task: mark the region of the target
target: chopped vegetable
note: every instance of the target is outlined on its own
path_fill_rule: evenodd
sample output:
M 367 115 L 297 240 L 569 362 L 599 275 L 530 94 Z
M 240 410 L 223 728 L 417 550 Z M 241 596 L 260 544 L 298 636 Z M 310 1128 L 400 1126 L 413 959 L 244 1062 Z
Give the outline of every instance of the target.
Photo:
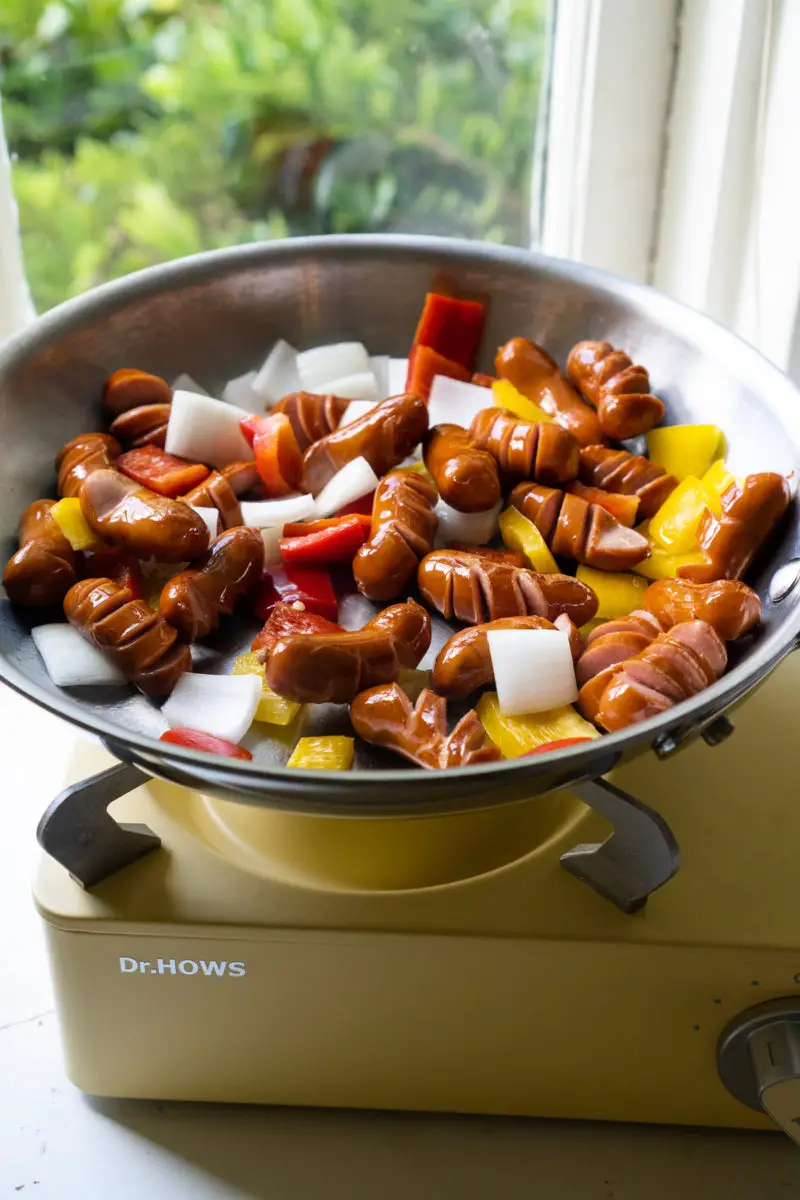
M 329 574 L 323 567 L 302 566 L 287 564 L 265 575 L 260 588 L 254 596 L 254 610 L 259 620 L 266 621 L 275 605 L 283 601 L 290 604 L 302 604 L 306 610 L 334 621 L 338 615 L 338 605 Z
M 253 719 L 259 722 L 282 726 L 289 725 L 304 707 L 297 702 L 289 700 L 279 695 L 270 688 L 264 677 L 264 664 L 260 662 L 258 654 L 252 651 L 236 657 L 232 666 L 232 675 L 254 675 L 259 678 L 261 685 L 261 696 Z
M 563 739 L 577 737 L 595 739 L 601 736 L 598 730 L 582 718 L 572 706 L 566 706 L 533 715 L 507 716 L 501 714 L 497 693 L 487 692 L 482 695 L 476 706 L 476 711 L 491 741 L 497 746 L 504 758 L 513 758 L 521 756 L 542 745 Z
M 492 383 L 492 405 L 506 409 L 521 419 L 536 423 L 551 422 L 552 418 L 534 402 L 517 390 L 509 380 L 500 379 Z
M 421 316 L 416 329 L 412 349 L 412 356 L 417 346 L 427 347 L 466 368 L 471 369 L 483 329 L 484 319 L 484 307 L 479 301 L 459 299 L 436 293 L 427 293 Z
M 448 377 L 466 382 L 469 378 L 469 372 L 457 363 L 439 354 L 429 347 L 419 346 L 414 348 L 408 360 L 407 377 L 404 390 L 428 400 L 434 380 L 439 377 Z
M 372 371 L 368 370 L 329 380 L 322 386 L 318 390 L 355 402 L 364 402 L 377 403 L 381 400 L 377 381 Z
M 370 367 L 368 353 L 361 342 L 342 342 L 317 347 L 298 354 L 296 360 L 297 369 L 304 389 L 311 392 L 325 394 L 332 393 L 342 395 L 330 386 L 332 382 L 354 375 L 367 374 L 374 380 Z
M 304 520 L 306 518 L 316 516 L 317 510 L 313 496 L 309 494 L 299 495 L 264 501 L 241 501 L 242 523 L 247 526 L 258 528 L 282 527 L 287 522 Z
M 697 540 L 697 533 L 700 522 L 707 508 L 720 510 L 719 496 L 709 488 L 698 477 L 688 476 L 676 487 L 649 521 L 649 538 L 663 548 L 675 554 L 687 553 L 699 548 Z
M 624 572 L 611 572 L 599 570 L 581 565 L 577 568 L 576 577 L 594 591 L 598 599 L 597 616 L 606 619 L 615 619 L 626 615 L 640 606 L 642 597 L 648 585 L 636 575 Z
M 365 539 L 369 534 L 371 527 L 371 517 L 361 513 L 350 513 L 306 522 L 289 522 L 284 525 L 282 534 L 283 538 L 298 538 L 327 529 L 339 528 L 346 519 L 355 518 L 360 524 L 364 532 Z
M 74 551 L 88 550 L 97 543 L 97 536 L 88 524 L 84 516 L 80 501 L 77 497 L 65 497 L 54 504 L 50 513 Z
M 244 760 L 252 760 L 252 754 L 245 749 L 223 738 L 212 735 L 202 731 L 188 728 L 174 728 L 162 733 L 160 741 L 208 753 Z
M 165 452 L 196 462 L 221 467 L 233 462 L 252 460 L 250 449 L 239 428 L 240 409 L 207 396 L 180 390 L 173 393 L 165 444 Z
M 331 522 L 325 528 L 317 529 L 302 536 L 285 536 L 281 539 L 280 547 L 283 560 L 287 563 L 318 563 L 351 562 L 355 555 L 366 539 L 368 533 L 359 517 L 354 514 Z
M 257 470 L 270 495 L 280 497 L 293 493 L 300 483 L 302 468 L 302 454 L 289 418 L 283 413 L 274 413 L 260 419 L 252 444 Z
M 581 736 L 558 739 L 551 742 L 546 742 L 539 746 L 525 752 L 525 756 L 532 756 L 547 752 L 559 750 L 595 740 L 587 736 Z
M 335 516 L 340 517 L 352 514 L 353 513 L 366 515 L 371 518 L 374 506 L 375 492 L 372 491 L 343 506 L 337 510 Z
M 680 554 L 665 550 L 656 543 L 651 542 L 651 555 L 633 568 L 635 573 L 650 581 L 676 577 L 681 566 L 700 565 L 707 561 L 702 551 L 698 550 Z
M 411 703 L 415 704 L 421 693 L 430 686 L 431 674 L 430 670 L 421 670 L 417 668 L 409 668 L 401 667 L 397 681 L 398 686 L 405 692 Z
M 569 704 L 577 700 L 578 692 L 569 640 L 566 634 L 558 630 L 500 629 L 487 631 L 487 638 L 500 710 L 503 715 L 514 715 L 536 713 Z
M 388 376 L 388 397 L 403 394 L 406 389 L 406 381 L 408 373 L 408 358 L 390 357 L 389 361 Z
M 349 462 L 333 476 L 317 496 L 315 503 L 317 515 L 321 517 L 329 516 L 368 493 L 376 490 L 379 480 L 366 458 L 358 457 Z
M 111 685 L 124 685 L 126 680 L 123 674 L 100 650 L 87 640 L 71 625 L 62 622 L 37 626 L 31 632 L 34 643 L 42 658 L 49 677 L 55 685 L 63 687 Z
M 171 385 L 171 389 L 173 393 L 177 391 L 186 391 L 201 395 L 210 395 L 192 376 L 187 373 L 180 373 L 174 380 Z
M 471 513 L 463 513 L 452 508 L 440 499 L 436 506 L 435 511 L 439 521 L 439 536 L 444 542 L 455 541 L 462 541 L 477 545 L 487 544 L 496 535 L 498 526 L 498 517 L 502 503 L 485 512 Z
M 584 485 L 578 479 L 567 484 L 566 491 L 582 498 L 589 503 L 594 503 L 608 511 L 622 524 L 627 527 L 633 527 L 638 513 L 640 501 L 638 496 L 608 492 L 596 487 Z
M 429 424 L 431 428 L 437 424 L 450 423 L 469 429 L 475 415 L 488 407 L 486 389 L 458 379 L 454 379 L 443 375 L 437 375 L 434 379 L 430 392 L 429 403 Z
M 389 389 L 390 357 L 387 355 L 371 355 L 369 358 L 370 368 L 375 378 L 378 392 L 378 400 L 381 401 L 390 397 L 391 393 Z
M 362 417 L 372 410 L 381 401 L 369 400 L 353 400 L 349 404 L 342 417 L 339 422 L 338 428 L 341 428 Z
M 237 744 L 251 724 L 261 697 L 260 681 L 251 674 L 233 676 L 192 673 L 185 673 L 180 679 L 160 711 L 170 727 L 198 730 Z
M 649 458 L 662 467 L 680 481 L 690 476 L 702 476 L 720 452 L 724 442 L 722 432 L 716 425 L 688 424 L 684 425 L 663 426 L 650 430 L 646 436 Z
M 153 445 L 147 445 L 124 452 L 114 464 L 117 469 L 130 478 L 160 495 L 173 498 L 185 495 L 209 476 L 209 469 L 201 463 L 188 462 Z
M 280 527 L 271 527 L 269 528 L 261 528 L 262 539 L 264 544 L 264 567 L 276 566 L 282 562 L 282 557 L 280 549 L 280 541 L 282 532 Z
M 725 463 L 724 459 L 718 459 L 706 472 L 702 477 L 701 481 L 711 494 L 715 495 L 718 499 L 718 504 L 711 509 L 716 515 L 720 515 L 722 509 L 721 498 L 729 488 L 737 483 L 736 477 L 730 472 Z
M 354 738 L 343 736 L 323 736 L 319 737 L 304 737 L 299 739 L 286 765 L 292 768 L 322 770 L 350 770 L 354 759 Z
M 509 507 L 501 513 L 498 519 L 501 536 L 505 545 L 511 549 L 522 553 L 528 566 L 539 573 L 556 573 L 560 569 L 539 530 L 525 515 L 515 508 Z
M 303 386 L 297 367 L 297 351 L 283 339 L 279 339 L 256 374 L 251 387 L 271 407 L 285 396 L 302 390 Z
M 90 551 L 84 552 L 82 575 L 87 578 L 109 578 L 120 585 L 130 590 L 132 598 L 137 599 L 141 597 L 143 584 L 142 572 L 139 562 L 134 556 L 123 551 L 101 550 L 97 552 Z
M 141 595 L 148 607 L 154 611 L 158 611 L 160 598 L 163 588 L 170 579 L 184 570 L 188 564 L 184 563 L 174 564 L 167 564 L 155 563 L 145 567 L 142 582 Z
M 218 534 L 220 513 L 216 507 L 208 507 L 193 505 L 191 507 L 202 517 L 209 531 L 209 542 L 215 540 Z
M 295 608 L 293 602 L 279 601 L 274 606 L 263 628 L 252 642 L 251 650 L 269 652 L 278 640 L 299 634 L 334 633 L 342 631 L 341 626 L 306 608 Z
M 222 398 L 225 402 L 249 412 L 263 404 L 263 397 L 254 391 L 253 384 L 256 377 L 256 371 L 249 371 L 228 381 L 223 388 Z

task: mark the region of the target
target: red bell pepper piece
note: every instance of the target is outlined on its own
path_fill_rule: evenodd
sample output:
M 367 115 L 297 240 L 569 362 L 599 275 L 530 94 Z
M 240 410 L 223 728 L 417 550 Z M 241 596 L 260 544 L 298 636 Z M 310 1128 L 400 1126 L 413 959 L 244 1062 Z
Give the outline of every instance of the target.
M 302 468 L 302 453 L 289 418 L 284 413 L 275 413 L 263 419 L 253 439 L 253 452 L 258 472 L 270 495 L 283 496 L 295 491 L 299 486 Z
M 142 597 L 142 574 L 139 562 L 134 556 L 122 551 L 103 550 L 98 552 L 88 551 L 83 552 L 81 574 L 83 578 L 109 578 L 120 585 L 129 589 L 134 600 Z
M 428 399 L 434 376 L 444 375 L 465 381 L 469 380 L 470 372 L 454 360 L 446 358 L 430 347 L 414 344 L 409 358 L 406 385 L 406 390 L 426 400 Z
M 479 372 L 473 374 L 470 381 L 473 385 L 491 388 L 493 383 L 497 381 L 498 377 Z
M 567 485 L 566 491 L 582 498 L 589 503 L 594 503 L 605 509 L 622 524 L 628 527 L 633 527 L 637 517 L 640 501 L 639 496 L 608 492 L 596 487 L 586 485 L 575 479 Z
M 248 444 L 252 447 L 255 436 L 265 418 L 262 414 L 254 413 L 240 420 L 239 425 L 240 431 Z
M 366 539 L 366 532 L 358 516 L 353 515 L 339 519 L 325 528 L 310 532 L 302 536 L 285 536 L 279 540 L 279 546 L 284 563 L 314 564 L 319 563 L 351 562 Z
M 293 522 L 285 524 L 283 528 L 283 537 L 288 538 L 298 538 L 330 528 L 341 526 L 342 521 L 346 519 L 344 515 L 307 522 Z M 371 517 L 361 513 L 348 514 L 348 517 L 357 520 L 365 531 L 365 538 L 369 536 L 371 529 Z
M 251 651 L 265 650 L 269 652 L 278 641 L 284 638 L 301 634 L 334 633 L 343 631 L 339 625 L 314 612 L 295 609 L 292 604 L 281 601 L 276 603 L 263 628 L 252 642 Z
M 343 507 L 337 511 L 336 516 L 339 517 L 355 514 L 365 515 L 371 519 L 374 505 L 375 492 L 373 491 Z
M 478 301 L 460 299 L 435 293 L 428 293 L 414 337 L 414 344 L 429 347 L 444 357 L 471 369 L 483 329 L 484 319 L 484 306 Z
M 132 479 L 162 496 L 173 498 L 184 495 L 209 476 L 209 468 L 202 464 L 189 462 L 152 445 L 146 445 L 123 453 L 114 464 L 118 470 Z
M 225 739 L 197 730 L 185 728 L 169 729 L 161 735 L 160 740 L 172 744 L 208 753 L 245 760 L 252 760 L 252 754 L 245 749 Z
M 281 569 L 277 567 L 263 576 L 260 588 L 255 595 L 254 610 L 260 620 L 266 621 L 275 605 L 280 602 L 301 603 L 307 611 L 316 613 L 333 621 L 338 615 L 338 605 L 330 576 L 323 566 L 303 566 L 295 564 L 285 564 Z
M 572 746 L 582 743 L 594 740 L 588 737 L 573 737 L 571 738 L 560 739 L 539 745 L 524 753 L 521 757 L 533 756 L 539 754 Z
M 484 546 L 458 542 L 450 542 L 446 548 L 478 555 L 489 560 L 507 563 L 519 567 L 527 566 L 524 556 L 519 552 L 508 550 L 491 549 Z

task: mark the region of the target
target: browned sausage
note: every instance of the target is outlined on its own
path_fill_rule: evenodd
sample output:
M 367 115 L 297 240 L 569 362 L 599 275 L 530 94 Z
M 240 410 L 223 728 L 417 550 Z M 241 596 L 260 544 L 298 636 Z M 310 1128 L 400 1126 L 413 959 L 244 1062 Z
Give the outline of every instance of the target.
M 305 491 L 317 494 L 338 470 L 357 457 L 365 458 L 379 478 L 405 459 L 421 441 L 428 427 L 428 410 L 425 401 L 415 395 L 407 394 L 391 398 L 378 405 L 363 416 L 316 442 L 306 450 L 303 460 L 302 485 Z
M 422 691 L 413 708 L 407 696 L 397 684 L 393 683 L 364 690 L 351 702 L 350 713 L 353 726 L 358 735 L 368 742 L 393 749 L 413 762 L 428 769 L 441 769 L 497 761 L 501 754 L 487 739 L 485 731 L 474 709 L 463 717 L 448 737 L 445 700 L 428 689 Z
M 280 400 L 271 411 L 278 413 L 285 413 L 289 419 L 300 449 L 303 453 L 312 444 L 335 431 L 350 401 L 333 395 L 325 395 L 303 392 L 289 394 Z
M 665 410 L 663 402 L 649 392 L 650 385 L 648 371 L 642 366 L 633 364 L 629 356 L 606 341 L 583 341 L 574 346 L 567 360 L 567 376 L 587 401 L 596 409 L 602 431 L 608 437 L 620 440 L 644 434 L 663 420 Z
M 523 480 L 534 480 L 551 485 L 558 485 L 575 479 L 578 472 L 580 447 L 572 434 L 557 423 L 537 423 L 520 420 L 506 409 L 488 408 L 478 412 L 473 421 L 469 432 L 479 445 L 493 455 L 507 482 Z
M 191 654 L 189 646 L 177 643 L 177 632 L 142 600 L 132 598 L 130 590 L 106 578 L 91 578 L 75 584 L 64 598 L 64 610 L 68 620 L 85 637 L 106 654 L 110 661 L 121 670 L 128 679 L 147 695 L 156 697 L 169 695 L 182 674 L 191 670 Z
M 180 562 L 194 559 L 207 552 L 209 539 L 208 529 L 200 514 L 184 502 L 160 496 L 113 469 L 94 471 L 84 481 L 78 494 L 86 520 L 94 531 L 113 546 L 120 546 L 142 560 L 152 558 L 162 562 Z
M 242 511 L 237 497 L 252 488 L 259 479 L 254 463 L 236 462 L 223 467 L 220 471 L 212 471 L 204 481 L 180 498 L 186 503 L 196 507 L 217 508 L 223 528 L 227 529 L 242 525 Z
M 656 581 L 649 586 L 641 600 L 642 607 L 654 614 L 665 627 L 692 620 L 703 620 L 712 626 L 724 641 L 733 640 L 749 632 L 758 624 L 761 614 L 761 604 L 758 594 L 746 584 L 731 580 L 720 580 L 705 584 L 672 578 Z
M 387 600 L 398 596 L 415 576 L 421 558 L 431 550 L 438 523 L 434 508 L 437 498 L 436 490 L 431 483 L 417 472 L 409 469 L 399 469 L 389 473 L 381 480 L 375 493 L 370 538 L 358 551 L 353 561 L 353 575 L 360 592 L 372 600 Z
M 482 372 L 477 372 L 472 375 L 470 382 L 474 385 L 484 387 L 490 389 L 497 380 L 497 376 L 492 376 Z
M 301 703 L 348 703 L 366 688 L 396 680 L 402 667 L 415 667 L 430 645 L 431 628 L 429 615 L 421 606 L 411 600 L 385 610 L 360 630 L 320 634 L 299 634 L 279 640 L 270 652 L 266 667 L 266 680 L 270 687 L 279 694 Z
M 221 615 L 230 615 L 240 599 L 250 591 L 260 579 L 263 571 L 264 543 L 259 530 L 240 526 L 226 531 L 217 538 L 206 555 L 196 565 L 173 577 L 164 587 L 159 602 L 159 612 L 177 631 L 182 639 L 190 642 L 208 635 L 218 626 Z
M 55 500 L 43 499 L 32 503 L 22 515 L 19 527 L 20 547 L 7 563 L 3 575 L 3 583 L 11 602 L 31 606 L 45 606 L 60 603 L 77 578 L 77 556 L 51 514 Z
M 521 483 L 509 495 L 509 504 L 524 514 L 537 528 L 553 553 L 595 568 L 623 572 L 649 556 L 649 542 L 640 533 L 623 525 L 602 506 L 588 502 L 581 497 L 535 483 Z
M 441 649 L 434 663 L 431 679 L 433 690 L 449 699 L 462 699 L 478 688 L 491 684 L 494 679 L 493 669 L 487 634 L 492 631 L 505 629 L 556 630 L 556 625 L 541 616 L 515 616 L 468 627 L 452 635 Z
M 561 372 L 556 362 L 535 342 L 516 336 L 499 349 L 495 359 L 495 367 L 499 376 L 509 380 L 519 391 L 541 407 L 548 415 L 571 432 L 581 446 L 602 443 L 603 437 L 598 417 L 595 411 L 585 403 Z
M 168 384 L 160 377 L 135 368 L 122 368 L 110 375 L 104 384 L 103 393 L 103 403 L 106 410 L 113 418 L 125 412 L 145 405 L 170 404 L 172 399 L 172 391 Z
M 466 624 L 476 624 L 507 617 L 530 615 L 544 617 L 553 622 L 564 613 L 579 627 L 596 615 L 598 603 L 595 593 L 586 585 L 572 576 L 555 573 L 543 574 L 464 552 L 443 550 L 430 553 L 420 563 L 417 580 L 419 589 L 425 600 L 447 619 L 455 618 Z
M 448 542 L 446 548 L 452 550 L 461 551 L 497 562 L 504 562 L 519 567 L 526 567 L 527 561 L 522 553 L 506 549 L 498 549 L 466 542 Z
M 60 497 L 72 497 L 77 496 L 82 483 L 92 472 L 112 467 L 121 453 L 121 446 L 111 435 L 102 433 L 90 433 L 80 435 L 64 445 L 57 456 L 55 465 L 58 471 L 58 493 Z
M 109 428 L 111 434 L 128 448 L 136 448 L 147 445 L 153 445 L 163 449 L 165 444 L 167 428 L 171 410 L 171 403 L 144 405 L 125 411 L 113 420 Z
M 791 498 L 790 488 L 784 476 L 774 473 L 761 473 L 748 476 L 742 485 L 731 486 L 722 497 L 722 513 L 718 518 L 707 509 L 698 529 L 698 541 L 705 554 L 705 563 L 678 567 L 678 575 L 683 579 L 704 583 L 722 579 L 737 580 L 744 574 L 759 548 L 785 512 Z
M 608 492 L 638 496 L 640 501 L 638 516 L 642 519 L 649 518 L 658 510 L 677 485 L 677 480 L 658 465 L 641 456 L 634 456 L 624 450 L 616 450 L 600 445 L 592 445 L 582 449 L 580 453 L 579 478 L 584 484 L 600 488 Z
M 429 430 L 424 439 L 423 450 L 425 465 L 433 478 L 443 500 L 454 509 L 463 512 L 484 512 L 496 506 L 501 498 L 500 483 L 497 463 L 491 453 L 487 453 L 463 427 L 452 424 L 440 424 Z
M 728 662 L 724 644 L 712 627 L 702 620 L 681 623 L 662 633 L 636 654 L 601 671 L 581 687 L 577 704 L 583 715 L 611 733 L 647 719 L 698 693 L 721 676 Z

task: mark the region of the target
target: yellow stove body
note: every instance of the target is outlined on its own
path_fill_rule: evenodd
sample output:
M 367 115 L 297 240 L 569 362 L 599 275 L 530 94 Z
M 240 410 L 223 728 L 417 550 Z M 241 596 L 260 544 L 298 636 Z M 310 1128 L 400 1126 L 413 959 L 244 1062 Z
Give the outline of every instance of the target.
M 468 816 L 374 821 L 301 817 L 213 800 L 155 780 L 113 803 L 117 820 L 146 824 L 162 838 L 162 848 L 87 893 L 53 860 L 42 856 L 34 893 L 46 926 L 69 1076 L 79 1087 L 94 1094 L 168 1099 L 427 1110 L 771 1128 L 770 1120 L 734 1099 L 716 1074 L 715 1053 L 719 1033 L 733 1016 L 758 1002 L 800 994 L 800 795 L 800 747 L 795 718 L 800 660 L 789 659 L 735 715 L 736 734 L 716 749 L 699 742 L 664 763 L 648 756 L 614 773 L 613 780 L 665 816 L 682 850 L 682 870 L 635 915 L 626 915 L 564 870 L 558 857 L 576 844 L 603 840 L 610 828 L 573 796 L 562 793 Z M 112 761 L 89 746 L 77 755 L 72 777 L 81 779 Z

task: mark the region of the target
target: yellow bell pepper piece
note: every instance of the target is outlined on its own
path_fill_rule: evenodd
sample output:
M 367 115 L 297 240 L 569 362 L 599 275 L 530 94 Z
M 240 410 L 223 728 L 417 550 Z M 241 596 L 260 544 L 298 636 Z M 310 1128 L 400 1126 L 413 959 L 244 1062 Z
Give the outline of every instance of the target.
M 507 409 L 523 420 L 539 423 L 544 422 L 551 422 L 552 418 L 534 402 L 522 394 L 507 379 L 496 380 L 492 385 L 493 404 L 498 407 Z
M 319 737 L 304 737 L 299 739 L 286 765 L 295 768 L 327 770 L 347 770 L 351 768 L 354 757 L 354 738 L 344 736 L 321 736 Z
M 400 688 L 404 691 L 411 703 L 415 703 L 422 691 L 430 686 L 431 671 L 414 668 L 400 668 L 397 682 Z
M 670 552 L 680 554 L 690 552 L 698 548 L 697 533 L 700 522 L 707 508 L 719 510 L 719 496 L 709 488 L 697 477 L 689 476 L 679 484 L 650 519 L 649 536 L 651 540 Z
M 428 479 L 429 482 L 434 483 L 433 477 L 432 477 L 425 464 L 424 460 L 420 459 L 408 465 L 407 469 L 415 472 Z
M 88 524 L 83 514 L 80 500 L 76 497 L 62 499 L 55 503 L 51 510 L 51 515 L 74 551 L 83 551 L 97 544 L 97 537 Z
M 714 425 L 688 424 L 655 428 L 646 435 L 649 458 L 662 467 L 680 481 L 690 476 L 702 476 L 723 450 L 724 442 L 722 431 Z
M 597 738 L 601 736 L 596 728 L 584 720 L 572 706 L 564 706 L 536 714 L 509 716 L 501 714 L 497 694 L 493 692 L 485 692 L 476 704 L 476 711 L 490 740 L 497 746 L 504 758 L 514 758 L 548 742 L 575 737 Z
M 509 507 L 500 514 L 498 520 L 501 537 L 507 548 L 522 553 L 530 567 L 541 573 L 553 573 L 559 571 L 558 565 L 539 531 L 532 521 L 515 508 Z
M 650 557 L 635 566 L 632 570 L 644 579 L 652 581 L 677 577 L 678 568 L 685 565 L 693 565 L 705 562 L 705 555 L 698 549 L 683 553 L 676 553 L 666 550 L 653 541 Z
M 608 619 L 608 618 L 600 616 L 596 616 L 580 627 L 580 632 L 586 640 L 592 631 L 600 625 L 605 623 Z
M 721 498 L 728 489 L 737 482 L 736 478 L 728 469 L 723 459 L 718 459 L 702 477 L 701 481 L 711 496 L 715 498 L 715 505 L 709 504 L 713 512 L 718 516 L 721 512 Z
M 577 568 L 576 577 L 594 591 L 597 596 L 599 604 L 596 616 L 608 620 L 624 616 L 640 606 L 641 599 L 647 585 L 637 576 L 624 572 L 606 572 L 581 565 Z
M 237 657 L 234 661 L 231 671 L 232 675 L 255 674 L 261 677 L 262 694 L 254 717 L 255 721 L 282 726 L 289 725 L 303 708 L 301 704 L 281 696 L 271 689 L 264 678 L 264 665 L 260 663 L 256 652 L 248 652 Z

